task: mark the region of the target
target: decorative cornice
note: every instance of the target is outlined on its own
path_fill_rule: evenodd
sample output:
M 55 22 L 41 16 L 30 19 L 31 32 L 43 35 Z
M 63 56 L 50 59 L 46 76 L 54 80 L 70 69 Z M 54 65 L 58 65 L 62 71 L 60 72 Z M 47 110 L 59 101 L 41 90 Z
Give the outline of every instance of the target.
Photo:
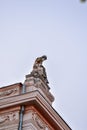
M 9 101 L 8 98 L 0 99 L 0 108 L 1 110 L 5 108 L 14 106 L 17 105 L 15 106 L 22 104 L 24 105 L 25 104 L 26 106 L 27 102 L 29 106 L 30 106 L 34 105 L 37 110 L 39 109 L 39 110 L 42 114 L 48 121 L 53 127 L 55 129 L 59 129 L 59 128 L 63 129 L 62 128 L 66 130 L 71 130 L 71 129 L 67 124 L 60 116 L 52 107 L 50 104 L 48 104 L 44 98 L 38 90 L 36 90 L 32 92 L 28 92 L 24 94 L 14 96 L 14 98 L 10 97 L 9 96 Z M 45 110 L 45 115 L 44 113 Z

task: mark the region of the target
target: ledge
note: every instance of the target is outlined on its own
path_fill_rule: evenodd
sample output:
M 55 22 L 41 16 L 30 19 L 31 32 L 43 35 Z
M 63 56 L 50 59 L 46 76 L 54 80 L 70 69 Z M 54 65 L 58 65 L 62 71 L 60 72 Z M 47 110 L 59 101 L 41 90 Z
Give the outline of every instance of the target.
M 61 129 L 64 128 L 64 130 L 71 130 L 71 129 L 67 124 L 53 108 L 44 98 L 39 91 L 36 90 L 32 92 L 27 92 L 27 93 L 14 96 L 2 99 L 0 99 L 0 110 L 10 107 L 16 106 L 25 105 L 33 106 L 42 113 L 42 114 L 52 125 L 55 129 L 60 130 L 61 127 Z

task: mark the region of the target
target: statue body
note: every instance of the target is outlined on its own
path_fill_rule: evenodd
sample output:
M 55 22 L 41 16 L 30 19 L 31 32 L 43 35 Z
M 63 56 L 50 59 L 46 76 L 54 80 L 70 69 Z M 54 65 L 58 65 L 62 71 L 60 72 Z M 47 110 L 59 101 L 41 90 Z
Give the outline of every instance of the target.
M 35 75 L 33 76 L 38 76 L 42 78 L 45 82 L 45 83 L 49 83 L 47 79 L 47 77 L 46 73 L 45 68 L 42 64 L 44 60 L 47 60 L 47 58 L 44 54 L 44 56 L 36 58 L 35 62 L 33 66 L 33 70 L 31 74 Z

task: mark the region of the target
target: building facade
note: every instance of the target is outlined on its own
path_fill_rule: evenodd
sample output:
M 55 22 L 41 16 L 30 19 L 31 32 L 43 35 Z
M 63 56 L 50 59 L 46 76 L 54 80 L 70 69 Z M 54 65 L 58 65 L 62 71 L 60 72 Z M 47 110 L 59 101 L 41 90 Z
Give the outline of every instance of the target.
M 68 125 L 55 110 L 52 106 L 54 99 L 53 95 L 50 92 L 50 88 L 48 85 L 48 81 L 46 75 L 46 73 L 44 77 L 43 74 L 45 71 L 42 71 L 43 68 L 44 70 L 43 66 L 40 66 L 39 71 L 35 68 L 33 68 L 33 70 L 31 73 L 31 74 L 26 75 L 26 78 L 23 84 L 22 83 L 18 83 L 4 87 L 0 88 L 0 130 L 71 130 L 71 129 Z M 41 73 L 40 74 L 40 70 L 41 68 Z

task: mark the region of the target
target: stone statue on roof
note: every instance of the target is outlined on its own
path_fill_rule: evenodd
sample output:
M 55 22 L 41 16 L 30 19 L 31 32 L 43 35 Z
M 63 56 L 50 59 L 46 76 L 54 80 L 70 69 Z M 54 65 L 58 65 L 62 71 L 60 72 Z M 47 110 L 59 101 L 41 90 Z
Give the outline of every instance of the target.
M 43 61 L 47 60 L 47 56 L 43 55 L 43 56 L 36 58 L 35 62 L 33 66 L 33 72 L 32 70 L 31 74 L 37 77 L 40 77 L 44 82 L 48 84 L 49 83 L 47 77 L 45 69 L 46 68 L 42 65 Z

